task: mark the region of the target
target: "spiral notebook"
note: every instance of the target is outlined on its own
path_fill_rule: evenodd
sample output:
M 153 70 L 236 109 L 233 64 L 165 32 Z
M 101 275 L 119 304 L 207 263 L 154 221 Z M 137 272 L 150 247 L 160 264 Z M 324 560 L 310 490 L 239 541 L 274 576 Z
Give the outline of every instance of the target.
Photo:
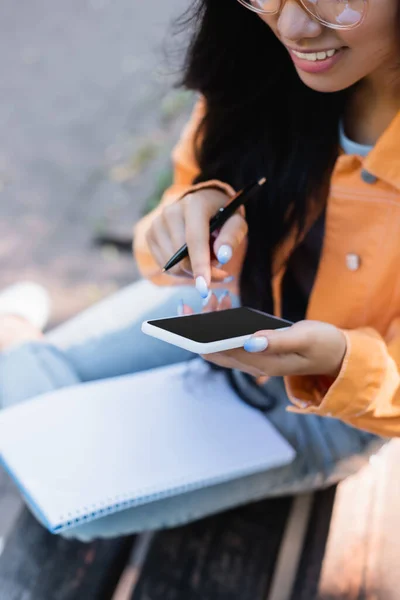
M 292 448 L 261 413 L 242 402 L 230 387 L 223 373 L 211 370 L 200 358 L 190 361 L 137 374 L 63 389 L 43 395 L 0 413 L 0 447 L 2 463 L 20 488 L 28 504 L 50 531 L 58 532 L 118 511 L 287 464 L 293 460 L 295 454 Z

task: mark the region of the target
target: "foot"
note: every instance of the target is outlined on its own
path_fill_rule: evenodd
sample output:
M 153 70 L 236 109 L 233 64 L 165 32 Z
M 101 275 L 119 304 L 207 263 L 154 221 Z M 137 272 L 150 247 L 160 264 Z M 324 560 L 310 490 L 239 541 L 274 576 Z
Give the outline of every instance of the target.
M 10 286 L 0 293 L 0 351 L 3 351 L 11 346 L 33 340 L 39 340 L 43 337 L 42 331 L 48 321 L 50 310 L 50 301 L 47 291 L 39 285 L 34 283 L 27 282 Z
M 28 321 L 20 317 L 12 315 L 0 315 L 0 352 L 2 352 L 13 346 L 22 344 L 31 341 L 37 341 L 43 339 L 43 333 Z

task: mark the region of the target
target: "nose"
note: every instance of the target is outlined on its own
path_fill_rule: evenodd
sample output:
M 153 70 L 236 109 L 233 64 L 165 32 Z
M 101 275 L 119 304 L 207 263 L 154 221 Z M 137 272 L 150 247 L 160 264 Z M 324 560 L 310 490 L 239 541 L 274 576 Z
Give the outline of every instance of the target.
M 295 0 L 286 0 L 280 12 L 277 24 L 278 31 L 282 39 L 295 42 L 309 38 L 316 38 L 323 32 L 324 26 L 309 15 L 305 9 Z

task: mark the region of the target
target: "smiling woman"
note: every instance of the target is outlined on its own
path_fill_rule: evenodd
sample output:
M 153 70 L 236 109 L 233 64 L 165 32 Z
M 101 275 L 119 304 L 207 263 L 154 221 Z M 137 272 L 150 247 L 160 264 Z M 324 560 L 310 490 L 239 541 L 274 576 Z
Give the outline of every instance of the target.
M 142 321 L 168 317 L 177 310 L 183 313 L 229 309 L 231 301 L 285 318 L 296 324 L 281 331 L 257 331 L 244 347 L 204 356 L 213 367 L 224 368 L 240 396 L 258 407 L 295 449 L 298 455 L 290 467 L 183 495 L 177 500 L 154 502 L 150 510 L 127 509 L 117 520 L 101 518 L 90 531 L 90 536 L 115 535 L 184 522 L 271 495 L 302 492 L 331 484 L 356 471 L 389 437 L 400 436 L 400 282 L 399 259 L 400 205 L 400 20 L 398 0 L 285 0 L 279 1 L 196 0 L 192 13 L 182 20 L 186 35 L 190 24 L 192 33 L 181 83 L 199 95 L 193 114 L 173 152 L 174 178 L 159 205 L 135 226 L 134 252 L 143 277 L 160 286 L 188 284 L 190 288 L 161 290 L 144 281 L 130 289 L 122 311 L 117 298 L 100 307 L 101 321 L 131 311 L 132 324 L 60 350 L 46 340 L 15 346 L 10 339 L 0 356 L 0 396 L 3 406 L 16 403 L 49 389 L 83 381 L 121 375 L 194 358 L 188 352 L 139 335 Z M 264 176 L 268 180 L 255 197 L 229 218 L 210 240 L 210 219 L 241 189 Z M 166 273 L 162 267 L 185 242 L 190 255 Z M 138 305 L 149 308 L 146 314 L 134 312 Z M 234 296 L 221 293 L 227 287 Z
M 205 0 L 197 4 L 193 21 L 195 29 L 186 62 L 184 85 L 202 94 L 190 125 L 191 138 L 184 141 L 175 155 L 185 165 L 194 144 L 196 161 L 190 187 L 176 196 L 187 204 L 181 219 L 184 223 L 194 208 L 205 207 L 210 190 L 197 191 L 199 186 L 222 189 L 228 196 L 259 176 L 266 176 L 268 184 L 246 208 L 247 233 L 244 244 L 238 244 L 234 231 L 221 233 L 213 247 L 216 254 L 222 242 L 234 248 L 230 274 L 236 274 L 241 303 L 300 322 L 286 332 L 257 332 L 253 347 L 260 347 L 261 355 L 251 358 L 242 351 L 231 351 L 207 358 L 212 362 L 253 375 L 284 376 L 289 396 L 298 411 L 338 417 L 354 426 L 385 435 L 400 435 L 400 414 L 397 410 L 397 396 L 400 392 L 400 374 L 392 365 L 400 340 L 397 322 L 400 291 L 397 269 L 397 226 L 400 215 L 392 216 L 390 194 L 398 201 L 397 157 L 399 153 L 400 101 L 399 3 L 395 0 L 351 0 L 342 2 L 298 0 L 233 0 L 223 3 Z M 212 282 L 206 269 L 207 257 L 199 235 L 187 233 L 193 275 Z M 150 251 L 163 243 L 149 225 L 147 239 Z M 372 257 L 380 251 L 383 234 L 388 252 L 376 264 Z M 382 344 L 386 353 L 381 363 L 378 357 Z M 209 308 L 218 309 L 215 299 L 210 298 Z M 376 406 L 375 390 L 384 406 Z M 364 382 L 375 373 L 371 387 Z M 141 247 L 138 243 L 136 256 L 141 259 Z M 142 260 L 143 274 L 150 274 Z M 162 216 L 173 229 L 165 211 Z M 340 295 L 333 287 L 340 284 Z
M 397 58 L 397 32 L 393 26 L 397 16 L 397 4 L 393 2 L 379 3 L 366 0 L 298 0 L 268 0 L 264 2 L 257 0 L 237 0 L 244 6 L 250 10 L 259 14 L 260 18 L 265 21 L 287 48 L 301 77 L 305 83 L 314 89 L 328 91 L 343 89 L 369 75 L 377 68 L 382 67 L 382 58 L 389 63 Z M 304 77 L 304 73 L 325 73 L 329 74 L 329 88 L 320 88 L 326 84 L 322 81 L 314 81 Z M 333 75 L 332 68 L 344 60 L 348 62 L 337 68 L 337 77 Z M 347 50 L 353 51 L 350 56 Z

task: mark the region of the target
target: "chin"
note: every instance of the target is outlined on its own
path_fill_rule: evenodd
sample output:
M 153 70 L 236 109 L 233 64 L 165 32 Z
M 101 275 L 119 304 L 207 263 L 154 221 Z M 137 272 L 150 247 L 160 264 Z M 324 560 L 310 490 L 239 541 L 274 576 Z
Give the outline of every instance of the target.
M 340 77 L 335 77 L 331 75 L 325 75 L 317 74 L 315 75 L 301 72 L 297 71 L 300 78 L 306 86 L 318 92 L 325 93 L 332 93 L 342 91 L 352 86 L 356 81 L 346 81 Z

